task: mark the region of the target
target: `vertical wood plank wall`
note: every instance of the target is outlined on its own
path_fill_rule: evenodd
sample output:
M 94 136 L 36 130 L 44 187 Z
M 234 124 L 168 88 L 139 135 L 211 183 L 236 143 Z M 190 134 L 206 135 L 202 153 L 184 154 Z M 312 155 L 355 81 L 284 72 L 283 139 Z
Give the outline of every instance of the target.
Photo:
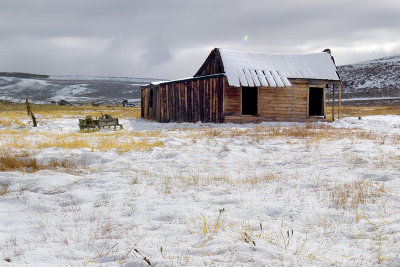
M 157 86 L 143 88 L 141 92 L 142 104 L 141 116 L 146 119 L 153 120 L 160 122 L 195 122 L 199 121 L 206 122 L 224 122 L 223 105 L 223 86 L 225 77 L 221 76 L 215 77 L 182 81 L 171 83 L 161 84 Z M 151 94 L 153 101 L 151 106 L 150 101 Z

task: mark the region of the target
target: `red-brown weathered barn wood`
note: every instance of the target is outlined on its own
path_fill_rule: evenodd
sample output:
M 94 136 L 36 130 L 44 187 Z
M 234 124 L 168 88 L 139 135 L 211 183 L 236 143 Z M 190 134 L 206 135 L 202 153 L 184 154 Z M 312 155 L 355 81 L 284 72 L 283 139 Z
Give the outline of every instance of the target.
M 216 81 L 215 79 L 211 79 L 210 81 L 211 85 L 211 92 L 212 92 L 211 96 L 212 102 L 211 100 L 212 106 L 212 115 L 211 120 L 212 122 L 216 122 L 217 112 L 217 104 L 216 97 L 217 99 L 216 86 Z
M 240 88 L 228 86 L 229 85 L 225 85 L 224 90 L 223 102 L 224 108 L 224 116 L 228 116 L 236 114 L 239 115 L 240 113 Z
M 159 103 L 159 113 L 158 111 L 159 121 L 162 122 L 164 121 L 163 115 L 164 117 L 164 103 L 166 99 L 164 95 L 164 86 L 160 86 L 159 89 L 158 101 Z
M 205 79 L 203 83 L 204 87 L 204 104 L 203 102 L 204 108 L 204 118 L 203 122 L 209 122 L 210 111 L 209 102 L 210 102 L 209 91 L 208 83 Z
M 224 121 L 223 108 L 223 94 L 224 78 L 222 77 L 218 78 L 217 79 L 218 83 L 217 84 L 218 92 L 217 90 L 218 98 L 217 96 L 218 104 L 218 121 L 216 122 L 222 122 Z
M 175 113 L 175 122 L 179 122 L 180 121 L 181 111 L 181 105 L 182 105 L 181 101 L 180 88 L 180 84 L 174 84 L 174 88 L 176 96 L 175 101 L 176 102 L 175 105 L 176 110 Z
M 183 108 L 181 120 L 181 122 L 183 122 L 187 121 L 187 96 L 186 87 L 186 83 L 181 83 L 182 100 Z
M 199 109 L 198 111 L 199 121 L 204 122 L 204 109 L 205 111 L 204 104 L 205 100 L 204 99 L 204 80 L 200 80 L 198 81 L 199 101 Z
M 208 80 L 206 80 L 204 81 L 205 91 L 205 122 L 210 122 L 210 108 L 211 110 L 210 103 L 210 85 Z
M 174 86 L 175 85 L 171 84 L 169 85 L 169 89 L 171 93 L 171 106 L 169 106 L 170 114 L 169 113 L 170 121 L 175 121 L 175 117 L 176 111 L 175 106 L 176 98 Z
M 141 90 L 141 117 L 144 118 L 145 118 L 144 111 L 145 104 L 144 97 L 145 90 Z
M 177 85 L 175 84 L 173 84 L 174 96 L 174 116 L 172 121 L 177 122 L 179 117 L 179 89 Z
M 192 85 L 193 95 L 193 121 L 195 122 L 199 121 L 199 97 L 198 82 L 200 81 L 196 80 L 198 81 L 193 81 Z
M 169 121 L 171 122 L 175 120 L 173 120 L 174 108 L 174 99 L 175 101 L 174 97 L 173 86 L 174 85 L 168 84 L 169 103 Z
M 196 77 L 215 74 L 225 73 L 224 72 L 224 70 L 223 65 L 219 51 L 220 50 L 214 49 L 209 55 L 206 60 L 200 68 L 198 72 L 193 76 Z
M 187 100 L 187 121 L 189 122 L 193 122 L 193 116 L 192 111 L 193 113 L 192 104 L 193 106 L 192 99 L 192 90 L 191 86 L 192 82 L 186 82 L 185 84 L 186 88 Z
M 181 122 L 182 110 L 183 102 L 182 104 L 181 88 L 181 84 L 175 84 L 178 96 L 177 101 L 178 106 L 177 117 L 176 121 L 179 122 Z
M 169 120 L 169 98 L 168 85 L 166 85 L 164 86 L 165 90 L 165 98 L 166 96 L 165 103 L 165 107 L 164 122 L 168 122 Z
M 179 94 L 180 98 L 179 105 L 180 103 L 179 107 L 180 109 L 178 122 L 184 122 L 186 118 L 185 119 L 186 113 L 185 114 L 186 106 L 184 86 L 184 83 L 180 83 L 178 84 L 179 90 Z
M 171 105 L 172 101 L 170 92 L 171 90 L 170 86 L 168 85 L 166 85 L 167 104 L 167 109 L 166 118 L 166 122 L 170 122 L 171 114 Z

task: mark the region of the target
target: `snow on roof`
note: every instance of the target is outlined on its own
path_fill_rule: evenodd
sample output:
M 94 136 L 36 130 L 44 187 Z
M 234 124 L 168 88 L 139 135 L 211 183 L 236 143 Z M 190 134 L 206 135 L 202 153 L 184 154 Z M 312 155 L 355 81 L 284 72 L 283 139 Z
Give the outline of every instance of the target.
M 162 80 L 160 81 L 156 81 L 149 83 L 151 84 L 147 84 L 144 86 L 153 85 L 158 85 L 164 83 L 170 82 L 170 80 Z
M 219 49 L 223 64 L 225 73 L 227 77 L 229 85 L 237 87 L 244 86 L 262 86 L 279 87 L 292 86 L 288 78 L 315 79 L 339 81 L 336 67 L 331 57 L 331 55 L 325 52 L 308 54 L 273 54 L 258 52 L 234 51 L 233 50 Z
M 189 81 L 193 80 L 197 80 L 201 79 L 208 78 L 218 77 L 222 75 L 225 76 L 225 74 L 221 73 L 217 74 L 214 74 L 202 76 L 194 77 L 189 77 L 180 79 L 172 80 L 158 81 L 152 82 L 149 84 L 143 85 L 142 88 L 144 88 L 153 85 L 157 86 L 162 84 L 166 84 L 173 83 Z

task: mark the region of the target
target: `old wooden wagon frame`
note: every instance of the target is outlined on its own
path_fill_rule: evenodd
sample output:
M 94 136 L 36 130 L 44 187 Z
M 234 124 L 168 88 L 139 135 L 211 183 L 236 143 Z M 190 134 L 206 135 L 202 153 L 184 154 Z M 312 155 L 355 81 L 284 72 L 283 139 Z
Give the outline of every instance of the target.
M 282 61 L 286 60 L 285 64 L 278 62 L 271 66 L 256 65 L 257 61 L 251 59 L 250 64 L 245 62 L 246 57 L 263 57 L 268 58 L 269 55 L 245 52 L 246 54 L 237 56 L 237 51 L 214 49 L 193 78 L 149 84 L 141 89 L 141 118 L 163 122 L 239 122 L 284 121 L 326 121 L 326 92 L 329 87 L 333 93 L 332 119 L 335 115 L 335 91 L 339 93 L 338 112 L 340 117 L 341 84 L 333 59 L 329 53 L 305 54 L 300 56 L 272 55 Z M 305 70 L 295 70 L 289 66 L 287 72 L 283 71 L 279 64 L 288 65 L 291 61 L 296 63 L 305 65 Z M 310 66 L 311 62 L 318 66 Z M 236 62 L 239 58 L 240 64 Z

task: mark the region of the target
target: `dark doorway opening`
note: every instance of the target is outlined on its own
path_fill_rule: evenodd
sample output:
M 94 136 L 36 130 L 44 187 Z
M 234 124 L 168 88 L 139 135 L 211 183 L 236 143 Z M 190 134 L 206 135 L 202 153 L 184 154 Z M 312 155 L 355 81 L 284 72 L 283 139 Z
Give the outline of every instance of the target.
M 258 92 L 257 87 L 242 87 L 242 114 L 245 115 L 257 115 L 258 105 Z
M 314 87 L 310 87 L 309 90 L 309 116 L 323 116 L 324 114 L 324 110 L 323 95 L 324 89 L 322 88 Z

